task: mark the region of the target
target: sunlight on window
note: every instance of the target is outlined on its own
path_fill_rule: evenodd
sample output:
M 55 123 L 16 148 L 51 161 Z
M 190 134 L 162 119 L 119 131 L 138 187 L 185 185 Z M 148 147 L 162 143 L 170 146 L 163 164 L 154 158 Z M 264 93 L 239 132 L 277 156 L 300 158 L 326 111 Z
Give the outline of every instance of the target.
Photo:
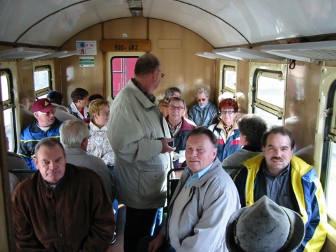
M 228 68 L 223 71 L 225 71 L 224 76 L 224 83 L 225 87 L 227 87 L 234 90 L 235 92 L 236 88 L 236 71 L 234 69 Z
M 332 142 L 330 145 L 329 165 L 328 166 L 327 185 L 325 190 L 326 196 L 327 214 L 328 212 L 329 217 L 336 221 L 336 205 L 334 202 L 334 195 L 336 191 L 336 143 Z
M 264 101 L 279 107 L 282 108 L 284 107 L 284 103 L 285 87 L 284 80 L 281 80 L 264 76 L 260 76 L 258 79 L 257 98 Z

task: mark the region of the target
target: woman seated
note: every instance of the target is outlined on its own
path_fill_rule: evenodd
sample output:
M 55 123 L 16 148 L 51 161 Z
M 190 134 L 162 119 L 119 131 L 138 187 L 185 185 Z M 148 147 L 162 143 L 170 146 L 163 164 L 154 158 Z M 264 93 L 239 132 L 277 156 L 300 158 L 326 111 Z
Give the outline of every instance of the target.
M 90 132 L 90 136 L 88 144 L 87 152 L 92 155 L 102 158 L 111 171 L 113 169 L 114 163 L 114 153 L 112 149 L 111 145 L 107 136 L 107 124 L 109 120 L 110 116 L 110 104 L 107 100 L 101 99 L 96 99 L 91 102 L 90 107 L 90 115 L 91 119 L 89 124 Z
M 213 131 L 216 136 L 218 140 L 218 149 L 217 156 L 221 162 L 227 157 L 242 148 L 240 141 L 240 135 L 239 130 L 236 123 L 235 117 L 238 110 L 238 104 L 233 98 L 227 98 L 220 101 L 218 106 L 220 115 L 220 120 L 218 123 L 210 125 L 208 128 Z

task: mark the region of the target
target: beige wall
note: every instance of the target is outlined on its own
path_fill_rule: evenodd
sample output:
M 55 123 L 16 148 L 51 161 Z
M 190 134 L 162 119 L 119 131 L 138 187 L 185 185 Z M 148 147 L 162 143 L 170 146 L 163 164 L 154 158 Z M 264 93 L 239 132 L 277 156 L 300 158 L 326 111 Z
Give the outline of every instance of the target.
M 215 67 L 217 61 L 204 58 L 193 55 L 197 52 L 202 51 L 211 51 L 213 48 L 209 43 L 199 36 L 184 27 L 168 22 L 156 19 L 136 18 L 127 18 L 109 21 L 93 26 L 78 34 L 65 43 L 61 50 L 74 50 L 76 41 L 79 40 L 93 40 L 97 41 L 98 53 L 94 58 L 95 66 L 91 68 L 85 68 L 79 67 L 79 58 L 77 55 L 59 60 L 59 78 L 62 86 L 62 90 L 66 91 L 68 99 L 66 102 L 70 102 L 70 93 L 77 87 L 82 87 L 86 89 L 91 93 L 102 93 L 107 96 L 111 94 L 106 92 L 108 84 L 105 75 L 105 71 L 109 71 L 110 67 L 105 64 L 105 55 L 99 52 L 100 42 L 103 39 L 121 39 L 123 33 L 127 34 L 128 39 L 149 39 L 151 42 L 151 52 L 157 56 L 160 60 L 166 75 L 155 93 L 158 98 L 162 97 L 165 89 L 171 86 L 177 86 L 182 90 L 183 96 L 189 105 L 194 101 L 194 92 L 197 86 L 204 85 L 208 86 L 211 90 L 212 99 L 218 96 L 218 90 L 216 86 Z
M 304 148 L 309 152 L 303 158 L 307 162 L 311 164 L 315 164 L 313 157 L 314 148 L 307 148 L 315 146 L 315 131 L 318 106 L 317 107 L 319 96 L 317 95 L 319 92 L 319 86 L 321 75 L 321 66 L 313 64 L 301 63 L 296 65 L 294 69 L 288 69 L 287 75 L 286 98 L 286 103 L 285 118 L 287 122 L 294 118 L 294 124 L 293 120 L 289 128 L 294 135 L 298 150 Z

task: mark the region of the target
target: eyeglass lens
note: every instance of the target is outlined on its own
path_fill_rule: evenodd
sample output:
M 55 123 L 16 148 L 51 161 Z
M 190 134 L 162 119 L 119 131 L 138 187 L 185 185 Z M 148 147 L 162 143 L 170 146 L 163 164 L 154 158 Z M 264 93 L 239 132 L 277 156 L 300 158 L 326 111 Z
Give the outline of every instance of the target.
M 179 111 L 184 109 L 184 107 L 171 106 L 170 104 L 169 108 L 173 110 L 178 110 Z
M 221 110 L 220 113 L 223 114 L 229 114 L 230 115 L 234 113 L 234 111 L 232 110 Z

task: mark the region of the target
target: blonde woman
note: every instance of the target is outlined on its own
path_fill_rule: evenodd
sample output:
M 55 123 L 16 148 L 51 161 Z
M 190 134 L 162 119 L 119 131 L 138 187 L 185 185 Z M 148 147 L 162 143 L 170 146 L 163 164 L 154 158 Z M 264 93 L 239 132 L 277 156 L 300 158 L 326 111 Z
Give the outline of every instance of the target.
M 110 143 L 107 136 L 107 123 L 109 122 L 110 114 L 110 104 L 107 100 L 101 99 L 94 99 L 90 104 L 89 112 L 91 117 L 89 125 L 90 131 L 90 136 L 88 144 L 87 152 L 92 155 L 102 158 L 111 171 L 113 169 L 114 163 L 114 153 Z

